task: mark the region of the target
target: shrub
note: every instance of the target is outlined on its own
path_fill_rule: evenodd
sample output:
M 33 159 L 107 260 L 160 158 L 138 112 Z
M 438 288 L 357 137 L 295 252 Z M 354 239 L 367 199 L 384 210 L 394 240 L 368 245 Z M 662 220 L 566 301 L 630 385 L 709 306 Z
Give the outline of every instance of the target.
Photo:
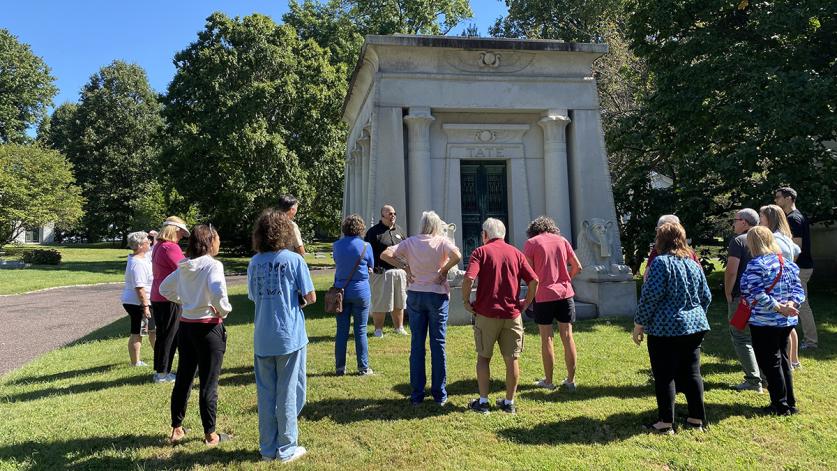
M 36 265 L 59 265 L 62 257 L 60 251 L 53 249 L 35 249 L 37 250 L 28 251 L 23 253 L 23 262 Z

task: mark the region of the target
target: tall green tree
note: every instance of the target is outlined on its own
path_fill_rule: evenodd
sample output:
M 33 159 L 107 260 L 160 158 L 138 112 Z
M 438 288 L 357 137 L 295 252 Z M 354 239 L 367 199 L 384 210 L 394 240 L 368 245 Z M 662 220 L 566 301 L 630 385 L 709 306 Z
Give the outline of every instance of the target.
M 652 170 L 672 177 L 671 208 L 679 214 L 693 239 L 700 241 L 717 237 L 719 227 L 727 227 L 730 212 L 743 206 L 756 207 L 771 202 L 774 188 L 788 183 L 800 192 L 799 203 L 814 221 L 835 219 L 837 158 L 825 143 L 837 140 L 837 63 L 833 57 L 837 46 L 837 3 L 818 0 L 752 1 L 691 0 L 646 2 L 632 0 L 628 31 L 633 51 L 648 64 L 655 85 L 636 112 L 624 119 L 619 137 L 612 142 L 616 150 L 633 149 L 636 157 L 620 168 L 628 187 L 648 193 L 637 176 Z
M 195 203 L 199 211 L 223 231 L 226 239 L 242 246 L 247 244 L 252 222 L 262 209 L 274 205 L 281 194 L 292 193 L 301 199 L 303 205 L 298 217 L 302 229 L 309 233 L 316 227 L 327 231 L 338 226 L 342 186 L 342 151 L 345 131 L 338 119 L 346 86 L 342 70 L 331 65 L 328 53 L 311 40 L 300 40 L 292 26 L 275 24 L 269 17 L 257 14 L 234 20 L 219 12 L 210 16 L 195 42 L 175 56 L 177 71 L 164 99 L 166 120 L 164 162 L 171 182 L 184 200 Z
M 92 241 L 104 237 L 125 236 L 129 230 L 146 228 L 137 222 L 137 202 L 149 191 L 154 190 L 159 154 L 158 138 L 162 127 L 161 106 L 157 95 L 149 85 L 145 72 L 139 65 L 115 61 L 92 76 L 81 92 L 79 105 L 66 104 L 56 109 L 42 139 L 47 144 L 65 153 L 73 164 L 76 177 L 86 199 L 85 214 L 82 224 L 85 235 Z
M 56 151 L 33 145 L 0 144 L 0 246 L 14 240 L 27 228 L 41 226 L 48 223 L 55 223 L 58 228 L 69 228 L 81 218 L 83 200 L 80 189 L 76 186 L 71 165 L 64 156 Z
M 25 132 L 29 127 L 37 124 L 46 114 L 47 108 L 52 105 L 52 101 L 58 90 L 53 84 L 54 80 L 49 68 L 42 59 L 34 54 L 29 45 L 22 43 L 6 29 L 0 28 L 0 144 L 11 142 L 21 143 L 29 140 Z

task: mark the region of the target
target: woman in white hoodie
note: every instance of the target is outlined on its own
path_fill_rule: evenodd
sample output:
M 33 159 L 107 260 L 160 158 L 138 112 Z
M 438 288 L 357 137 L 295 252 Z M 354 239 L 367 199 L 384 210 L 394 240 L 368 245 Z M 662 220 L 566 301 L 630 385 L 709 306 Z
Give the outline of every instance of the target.
M 218 254 L 220 246 L 219 234 L 211 226 L 197 225 L 191 232 L 186 252 L 187 258 L 180 261 L 176 270 L 166 277 L 160 286 L 160 293 L 169 300 L 183 306 L 178 335 L 179 365 L 171 400 L 172 431 L 170 439 L 173 444 L 183 439 L 185 434 L 182 424 L 186 411 L 188 399 L 197 369 L 200 381 L 200 413 L 205 435 L 205 444 L 212 446 L 230 439 L 229 435 L 215 432 L 218 381 L 226 345 L 226 333 L 223 320 L 232 309 L 228 297 L 222 263 L 212 257 Z

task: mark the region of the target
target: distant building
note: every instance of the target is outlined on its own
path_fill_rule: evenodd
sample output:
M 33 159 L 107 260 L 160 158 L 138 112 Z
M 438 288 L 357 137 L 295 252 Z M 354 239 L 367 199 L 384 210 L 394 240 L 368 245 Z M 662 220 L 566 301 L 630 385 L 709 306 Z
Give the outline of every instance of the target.
M 34 228 L 29 228 L 18 235 L 19 236 L 13 241 L 17 243 L 34 244 L 46 244 L 53 243 L 55 234 L 54 224 L 50 223 L 48 224 Z

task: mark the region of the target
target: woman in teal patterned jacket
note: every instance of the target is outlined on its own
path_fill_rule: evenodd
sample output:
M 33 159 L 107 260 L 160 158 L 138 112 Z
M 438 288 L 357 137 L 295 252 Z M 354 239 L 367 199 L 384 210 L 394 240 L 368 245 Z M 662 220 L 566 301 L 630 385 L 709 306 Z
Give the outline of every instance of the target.
M 648 276 L 643 286 L 638 308 L 635 317 L 634 342 L 640 345 L 646 333 L 648 337 L 648 349 L 655 386 L 658 409 L 658 421 L 644 426 L 651 432 L 661 434 L 674 434 L 675 380 L 679 390 L 685 393 L 688 405 L 688 416 L 684 424 L 686 428 L 703 430 L 706 421 L 703 397 L 703 384 L 700 368 L 700 346 L 706 332 L 710 330 L 706 313 L 712 297 L 704 274 L 700 266 L 691 257 L 691 249 L 687 246 L 685 230 L 680 224 L 666 223 L 658 228 L 655 243 L 658 255 L 648 270 Z
M 747 244 L 749 252 L 753 256 L 742 275 L 741 282 L 742 299 L 746 300 L 752 307 L 749 322 L 755 356 L 760 370 L 764 372 L 767 379 L 771 402 L 763 411 L 768 414 L 789 415 L 797 412 L 792 378 L 787 349 L 790 332 L 798 322 L 798 308 L 805 299 L 805 294 L 799 278 L 799 268 L 792 260 L 780 259 L 781 250 L 770 230 L 763 226 L 756 226 L 747 232 Z M 776 280 L 775 286 L 768 291 Z

